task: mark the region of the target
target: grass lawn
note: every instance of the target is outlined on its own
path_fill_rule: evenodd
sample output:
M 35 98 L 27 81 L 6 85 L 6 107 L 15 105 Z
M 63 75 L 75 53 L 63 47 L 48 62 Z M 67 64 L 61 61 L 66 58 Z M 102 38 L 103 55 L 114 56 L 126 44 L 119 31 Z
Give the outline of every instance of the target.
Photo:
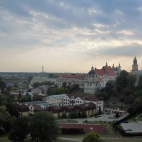
M 7 137 L 6 138 L 0 139 L 0 142 L 12 142 L 10 141 L 9 141 Z M 59 139 L 55 142 L 71 142 L 73 141 L 63 140 Z M 28 138 L 23 142 L 31 142 L 30 138 Z
M 108 139 L 104 138 L 102 139 L 106 142 L 142 142 L 142 138 L 116 138 L 112 139 L 114 138 L 110 139 L 111 138 Z
M 105 135 L 100 135 L 101 138 L 106 142 L 142 142 L 142 138 L 134 138 L 132 137 L 133 138 L 130 137 L 126 138 L 128 137 L 122 138 L 124 137 L 119 137 L 119 135 L 118 134 L 112 135 L 109 134 Z M 83 140 L 84 135 L 62 135 L 62 137 L 71 138 L 82 138 Z M 72 140 L 61 140 L 60 137 L 59 138 L 56 142 L 75 142 Z M 7 137 L 6 138 L 0 139 L 0 142 L 12 142 L 10 141 L 9 141 Z M 30 138 L 29 137 L 23 142 L 30 142 Z
M 141 113 L 138 117 L 138 119 L 142 119 L 142 115 Z
M 137 114 L 135 115 L 129 119 L 128 118 L 128 122 L 136 122 L 135 118 L 140 114 Z
M 59 122 L 66 123 L 78 123 L 78 121 L 77 120 L 69 119 L 64 119 L 66 120 L 62 119 L 58 119 L 60 120 L 56 120 Z
M 136 119 L 136 120 L 141 121 L 142 121 L 142 114 L 140 114 Z

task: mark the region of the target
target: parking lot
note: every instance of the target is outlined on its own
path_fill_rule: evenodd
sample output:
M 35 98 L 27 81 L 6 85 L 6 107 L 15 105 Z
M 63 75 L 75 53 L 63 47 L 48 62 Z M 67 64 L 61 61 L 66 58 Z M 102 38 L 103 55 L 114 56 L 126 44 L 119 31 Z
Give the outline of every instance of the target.
M 98 117 L 94 116 L 95 117 L 87 118 L 87 119 L 91 121 L 115 121 L 117 119 L 113 116 L 115 116 L 115 114 L 103 114 L 99 116 L 98 114 Z
M 128 133 L 135 132 L 142 132 L 142 122 L 136 122 L 134 123 L 121 123 L 122 128 Z

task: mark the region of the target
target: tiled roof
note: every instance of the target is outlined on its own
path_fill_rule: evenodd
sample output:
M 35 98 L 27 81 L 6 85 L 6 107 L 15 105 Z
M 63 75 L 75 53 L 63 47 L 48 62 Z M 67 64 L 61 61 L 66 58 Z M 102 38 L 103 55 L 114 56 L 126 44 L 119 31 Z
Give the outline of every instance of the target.
M 72 78 L 77 79 L 85 79 L 86 75 L 78 75 L 72 74 L 70 75 L 63 75 L 56 77 L 59 78 L 67 78 L 74 79 Z
M 95 70 L 91 70 L 87 73 L 90 74 L 96 74 Z
M 95 67 L 95 70 L 99 76 L 102 76 L 106 74 L 104 73 L 107 73 L 109 77 L 110 76 L 115 76 L 115 74 L 113 70 L 110 66 L 103 66 L 102 69 L 96 69 Z
M 12 106 L 16 107 L 18 110 L 18 111 L 25 112 L 23 111 L 28 111 L 29 109 L 29 107 L 28 106 L 24 104 L 12 103 Z
M 33 106 L 35 111 L 43 111 L 44 110 L 41 106 L 33 104 L 32 106 Z
M 105 70 L 100 69 L 96 69 L 95 67 L 95 70 L 99 76 L 103 76 L 105 74 L 104 71 Z
M 109 66 L 105 66 L 101 69 L 103 69 L 107 72 L 109 76 L 115 76 L 115 74 L 111 67 Z

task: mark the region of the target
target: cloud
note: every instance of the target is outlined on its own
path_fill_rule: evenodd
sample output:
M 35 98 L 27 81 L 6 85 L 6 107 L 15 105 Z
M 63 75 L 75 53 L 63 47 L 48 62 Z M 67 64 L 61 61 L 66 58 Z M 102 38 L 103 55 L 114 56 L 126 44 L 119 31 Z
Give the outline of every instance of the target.
M 142 43 L 142 35 L 141 31 L 142 15 L 142 2 L 138 0 L 124 0 L 126 1 L 118 0 L 80 0 L 73 1 L 61 0 L 23 0 L 25 1 L 13 0 L 12 2 L 9 0 L 6 1 L 2 0 L 0 3 L 0 44 L 1 42 L 0 49 L 2 53 L 4 58 L 8 51 L 17 59 L 17 61 L 13 59 L 13 64 L 21 64 L 16 62 L 18 61 L 22 63 L 27 62 L 26 55 L 33 60 L 35 60 L 35 54 L 41 54 L 38 59 L 39 60 L 38 64 L 40 67 L 40 62 L 44 62 L 42 61 L 42 54 L 47 61 L 46 53 L 57 67 L 59 65 L 55 63 L 59 61 L 61 66 L 64 60 L 66 66 L 68 61 L 72 67 L 77 62 L 76 69 L 78 72 L 77 66 L 79 66 L 82 60 L 88 68 L 88 64 L 94 60 L 98 60 L 102 63 L 113 56 L 113 58 L 128 58 L 132 57 L 136 54 L 139 58 L 141 54 L 141 50 L 140 50 Z M 18 55 L 22 55 L 22 59 L 18 60 Z M 27 69 L 33 63 L 29 63 Z M 49 67 L 55 69 L 53 65 Z M 52 57 L 50 54 L 54 55 L 56 57 Z M 40 52 L 40 50 L 44 50 L 44 52 Z M 84 67 L 81 68 L 84 70 Z M 65 69 L 65 65 L 63 68 Z

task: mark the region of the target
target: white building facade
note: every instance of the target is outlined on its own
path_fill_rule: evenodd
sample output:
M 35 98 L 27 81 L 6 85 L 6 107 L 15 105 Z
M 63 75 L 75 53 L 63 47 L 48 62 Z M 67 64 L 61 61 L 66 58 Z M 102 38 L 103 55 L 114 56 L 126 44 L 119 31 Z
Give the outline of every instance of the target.
M 63 104 L 64 106 L 75 105 L 85 104 L 92 103 L 96 105 L 96 109 L 98 113 L 99 109 L 101 109 L 102 112 L 104 108 L 103 109 L 104 103 L 104 101 L 103 100 L 96 97 L 91 96 L 93 97 L 88 96 L 84 97 L 71 95 L 68 95 L 64 97 L 63 100 Z
M 79 86 L 79 88 L 84 88 L 84 84 L 86 75 L 82 74 L 84 75 L 79 74 L 81 75 L 71 74 L 66 75 L 68 74 L 64 74 L 62 75 L 58 75 L 60 76 L 56 77 L 56 83 L 58 87 L 62 87 L 64 82 L 65 82 L 67 86 L 69 85 L 70 86 L 76 84 L 80 85 Z
M 99 77 L 94 68 L 92 67 L 88 74 L 87 75 L 85 80 L 84 89 L 84 93 L 87 93 L 94 94 L 99 87 L 100 86 L 99 83 Z
M 91 69 L 88 73 L 85 80 L 84 91 L 84 93 L 87 93 L 94 94 L 97 90 L 105 87 L 107 82 L 110 81 L 111 81 L 115 82 L 117 75 L 116 75 L 111 67 L 107 65 L 107 62 L 105 67 L 104 65 L 102 68 L 103 69 L 99 69 L 95 68 L 94 70 L 93 66 Z

